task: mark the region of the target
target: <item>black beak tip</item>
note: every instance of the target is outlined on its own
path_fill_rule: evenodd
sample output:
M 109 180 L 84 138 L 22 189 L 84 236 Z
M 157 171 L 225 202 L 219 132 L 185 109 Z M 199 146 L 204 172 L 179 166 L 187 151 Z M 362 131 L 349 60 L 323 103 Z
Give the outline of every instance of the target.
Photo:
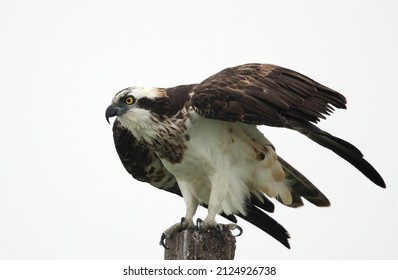
M 115 106 L 111 105 L 106 109 L 105 115 L 107 122 L 110 124 L 109 118 L 112 117 L 116 116 L 118 112 L 117 108 Z

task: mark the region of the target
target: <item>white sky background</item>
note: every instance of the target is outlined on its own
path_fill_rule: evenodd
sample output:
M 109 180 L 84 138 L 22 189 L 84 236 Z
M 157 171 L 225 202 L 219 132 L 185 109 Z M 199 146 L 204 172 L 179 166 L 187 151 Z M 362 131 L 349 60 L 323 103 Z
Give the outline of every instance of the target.
M 273 63 L 296 70 L 344 94 L 348 100 L 348 110 L 339 110 L 320 125 L 323 129 L 356 145 L 383 176 L 387 184 L 387 190 L 377 187 L 352 166 L 334 154 L 294 131 L 264 127 L 260 129 L 275 145 L 279 154 L 304 174 L 328 196 L 332 204 L 330 208 L 317 208 L 308 203 L 300 209 L 291 209 L 277 203 L 273 217 L 290 231 L 292 249 L 288 250 L 257 228 L 240 220 L 244 233 L 237 241 L 236 259 L 398 259 L 398 204 L 396 108 L 398 61 L 398 7 L 395 1 L 108 1 L 36 1 L 0 0 L 0 91 L 1 99 L 0 122 L 0 259 L 163 259 L 163 248 L 158 245 L 161 232 L 184 216 L 184 204 L 182 199 L 134 180 L 123 168 L 114 148 L 111 129 L 104 117 L 105 110 L 116 92 L 127 86 L 146 85 L 165 87 L 198 82 L 227 67 L 250 62 Z M 203 218 L 206 213 L 202 208 L 198 214 Z

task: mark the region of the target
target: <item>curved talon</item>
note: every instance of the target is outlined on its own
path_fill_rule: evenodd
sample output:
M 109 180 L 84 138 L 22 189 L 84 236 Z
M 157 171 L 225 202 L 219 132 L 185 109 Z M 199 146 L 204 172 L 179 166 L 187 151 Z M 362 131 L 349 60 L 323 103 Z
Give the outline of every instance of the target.
M 238 237 L 242 235 L 243 233 L 243 229 L 239 226 L 236 224 L 235 223 L 235 228 L 233 229 L 236 229 L 240 232 L 236 235 L 233 236 Z
M 203 220 L 199 218 L 196 220 L 196 228 L 199 230 L 201 227 L 202 222 L 203 224 Z
M 164 247 L 164 248 L 168 250 L 170 249 L 166 246 L 165 242 L 166 238 L 166 234 L 164 233 L 162 233 L 161 238 L 159 244 L 160 245 Z
M 185 217 L 182 217 L 180 223 L 180 231 L 183 231 L 184 229 L 184 225 L 186 220 Z

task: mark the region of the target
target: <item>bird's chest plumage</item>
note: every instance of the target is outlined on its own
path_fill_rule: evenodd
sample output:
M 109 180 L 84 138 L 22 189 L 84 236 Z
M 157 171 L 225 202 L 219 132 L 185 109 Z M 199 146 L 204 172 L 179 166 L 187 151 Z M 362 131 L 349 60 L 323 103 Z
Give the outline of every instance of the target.
M 219 186 L 225 190 L 225 197 L 223 196 L 222 210 L 226 213 L 233 213 L 237 209 L 244 212 L 243 200 L 247 197 L 249 190 L 246 186 L 252 179 L 253 174 L 257 171 L 257 166 L 260 162 L 256 157 L 256 149 L 253 137 L 257 136 L 249 133 L 256 131 L 254 127 L 238 123 L 233 123 L 207 119 L 200 116 L 193 112 L 191 112 L 189 120 L 186 125 L 188 138 L 184 140 L 185 150 L 184 148 L 180 162 L 172 162 L 165 158 L 162 159 L 163 164 L 176 178 L 180 186 L 189 186 L 189 191 L 201 202 L 207 204 L 214 186 Z M 233 198 L 238 198 L 236 202 Z M 262 159 L 261 162 L 266 163 Z
M 176 115 L 172 117 L 160 116 L 156 115 L 145 109 L 135 108 L 134 110 L 130 110 L 129 114 L 125 114 L 117 118 L 125 128 L 126 126 L 137 140 L 143 145 L 153 150 L 162 161 L 173 163 L 180 163 L 184 155 L 184 152 L 187 148 L 186 142 L 189 141 L 188 126 L 189 121 L 188 112 L 185 108 Z
M 174 149 L 169 149 L 170 154 L 166 155 L 162 158 L 161 153 L 166 152 L 166 149 L 161 152 L 157 152 L 163 164 L 176 178 L 180 185 L 190 185 L 190 191 L 194 196 L 204 203 L 208 202 L 211 188 L 211 176 L 217 172 L 220 167 L 229 164 L 226 155 L 223 143 L 224 133 L 221 129 L 219 121 L 214 120 L 210 121 L 202 117 L 191 111 L 188 119 L 185 123 L 186 130 L 180 138 L 182 141 L 182 148 L 178 150 Z M 178 158 L 177 162 L 172 160 Z
M 184 125 L 185 129 L 184 132 L 176 137 L 176 143 L 180 143 L 178 149 L 162 147 L 163 150 L 158 154 L 166 168 L 178 178 L 181 180 L 191 181 L 203 181 L 210 176 L 222 165 L 226 166 L 231 159 L 235 156 L 230 146 L 234 141 L 229 133 L 228 123 L 216 120 L 210 120 L 200 116 L 191 110 Z M 178 158 L 178 160 L 171 160 Z
M 222 186 L 226 191 L 221 208 L 225 213 L 244 212 L 244 201 L 249 195 L 249 190 L 260 182 L 262 187 L 269 188 L 262 183 L 273 181 L 271 172 L 266 171 L 275 163 L 276 157 L 268 141 L 254 126 L 237 122 L 228 122 L 204 118 L 191 109 L 171 118 L 155 118 L 146 111 L 137 112 L 132 122 L 124 120 L 131 129 L 132 133 L 146 146 L 153 150 L 159 158 L 166 169 L 174 175 L 180 187 L 185 186 L 194 197 L 205 204 L 209 202 L 210 194 L 214 186 Z
M 187 143 L 189 140 L 189 135 L 187 125 L 188 119 L 167 119 L 161 121 L 157 127 L 155 137 L 151 138 L 150 144 L 156 153 L 162 161 L 166 161 L 172 164 L 181 163 L 187 148 Z

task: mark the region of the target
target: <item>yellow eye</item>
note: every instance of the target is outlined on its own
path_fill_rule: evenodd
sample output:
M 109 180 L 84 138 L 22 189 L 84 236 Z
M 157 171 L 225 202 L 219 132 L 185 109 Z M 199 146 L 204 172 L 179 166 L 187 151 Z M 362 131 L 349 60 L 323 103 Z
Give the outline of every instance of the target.
M 124 100 L 124 103 L 128 105 L 131 105 L 135 103 L 135 99 L 131 96 L 127 96 Z

